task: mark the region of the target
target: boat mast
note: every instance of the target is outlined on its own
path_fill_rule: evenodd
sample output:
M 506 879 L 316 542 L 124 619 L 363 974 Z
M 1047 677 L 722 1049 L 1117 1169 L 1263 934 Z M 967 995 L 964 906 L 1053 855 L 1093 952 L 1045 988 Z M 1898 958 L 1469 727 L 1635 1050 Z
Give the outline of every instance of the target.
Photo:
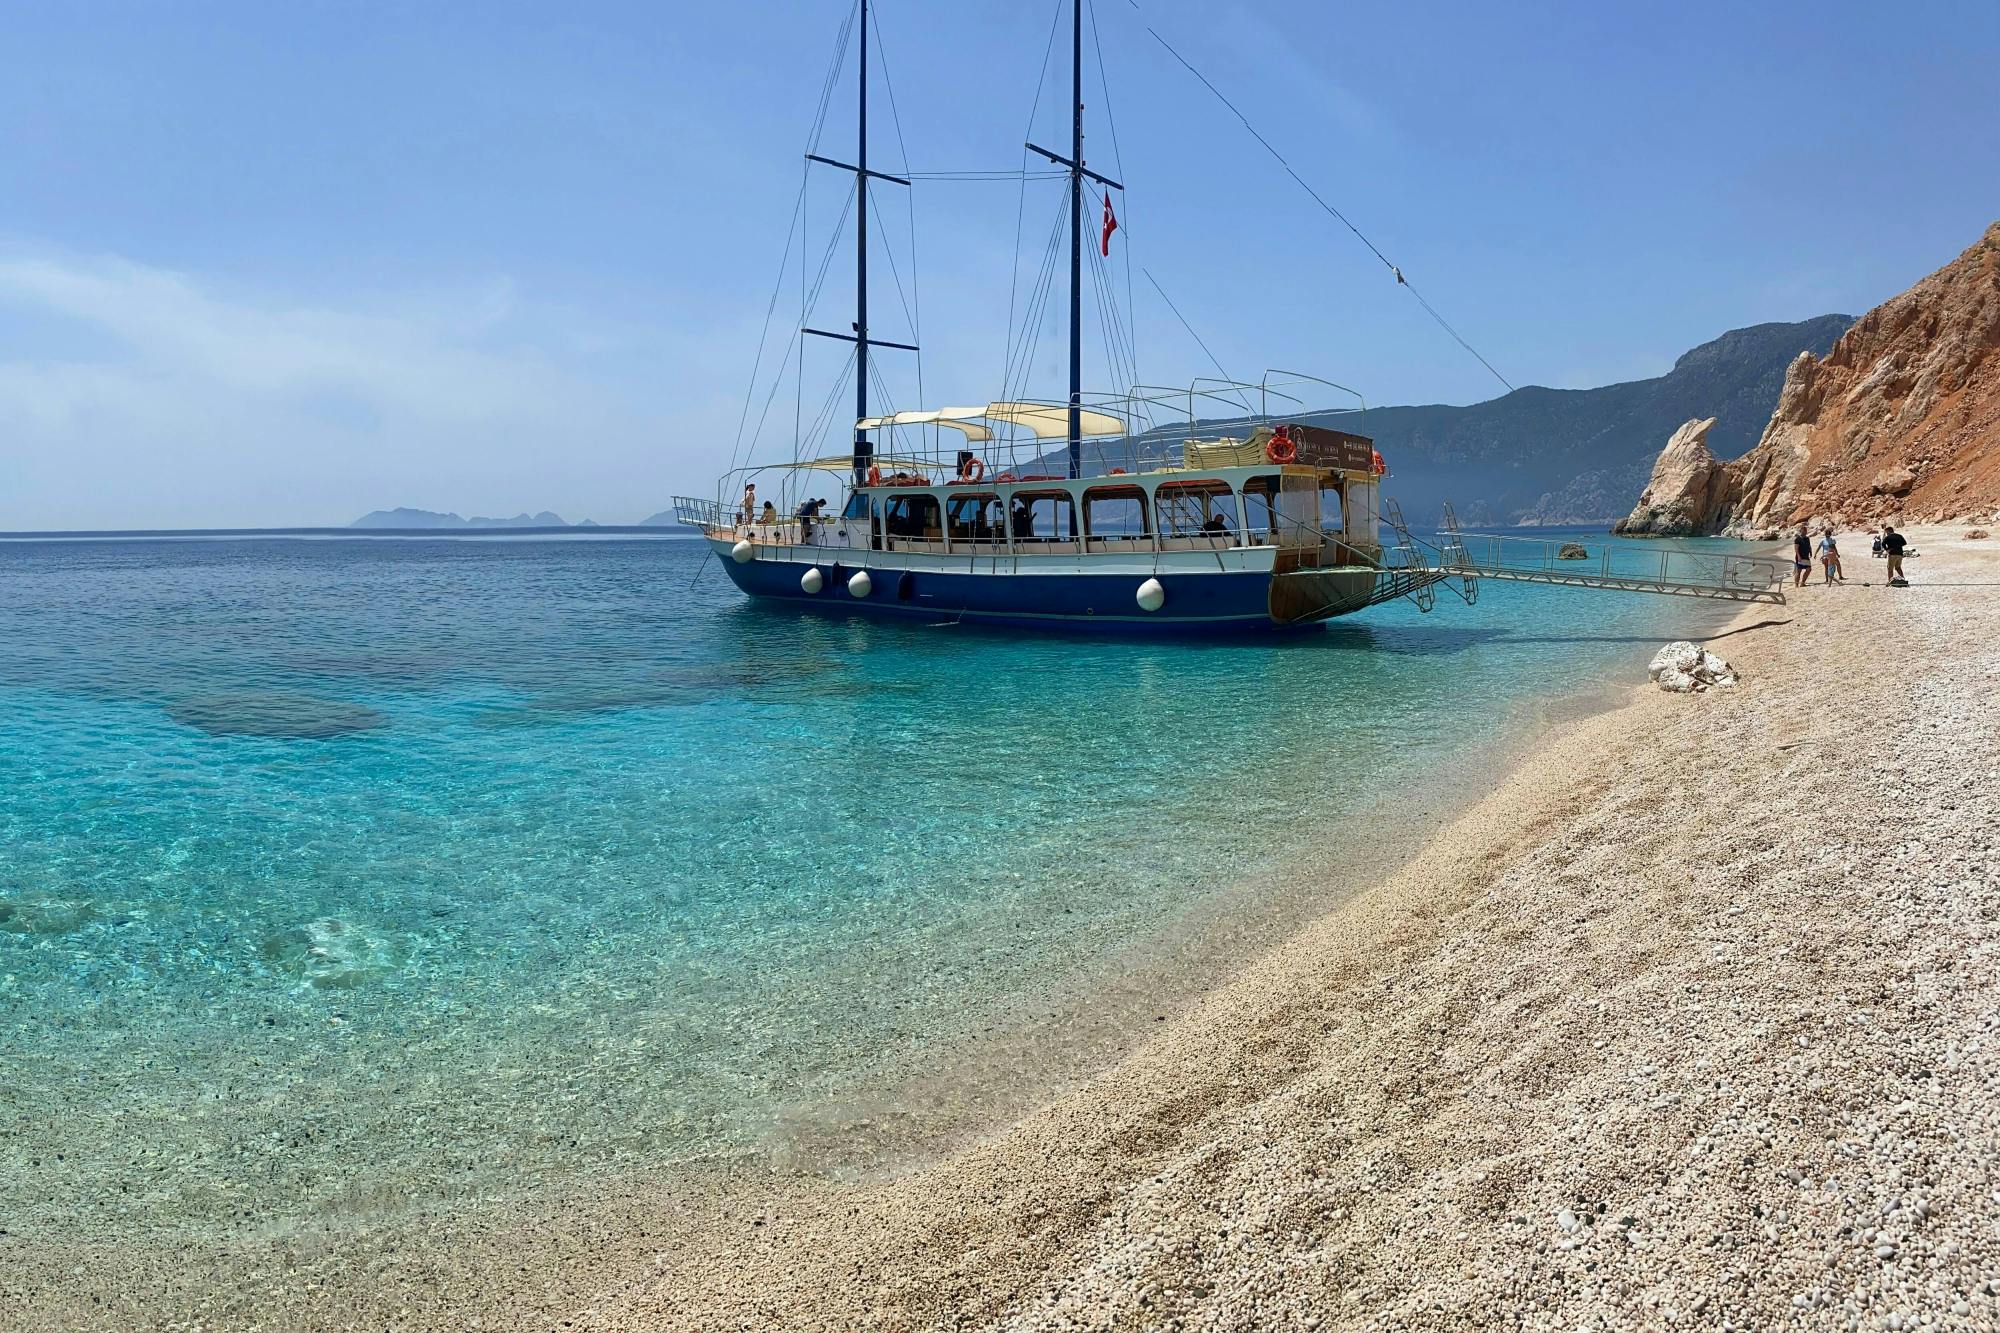
M 868 182 L 870 178 L 908 186 L 908 179 L 870 170 L 867 165 L 868 41 L 870 24 L 868 0 L 859 0 L 858 19 L 860 30 L 858 78 L 857 162 L 850 166 L 809 152 L 807 160 L 854 172 L 856 180 L 856 312 L 851 336 L 807 327 L 804 333 L 856 343 L 856 422 L 852 449 L 853 481 L 856 486 L 864 484 L 873 458 L 873 445 L 860 423 L 868 417 L 869 347 L 883 346 L 916 352 L 916 345 L 871 339 L 868 334 Z
M 1067 421 L 1068 477 L 1079 478 L 1081 470 L 1081 305 L 1080 301 L 1083 137 L 1083 113 L 1081 71 L 1081 13 L 1083 0 L 1072 0 L 1073 21 L 1072 46 L 1073 129 L 1071 150 L 1070 199 L 1069 385 Z
M 859 22 L 858 133 L 856 174 L 857 230 L 856 259 L 857 273 L 855 331 L 856 339 L 856 424 L 853 451 L 853 472 L 857 483 L 865 480 L 867 469 L 872 461 L 872 443 L 859 423 L 868 417 L 867 401 L 869 357 L 867 298 L 868 175 L 867 160 L 868 35 L 869 25 L 868 0 L 859 0 Z
M 1067 414 L 1067 446 L 1068 476 L 1073 480 L 1081 475 L 1081 259 L 1083 179 L 1088 178 L 1110 188 L 1123 189 L 1121 184 L 1085 167 L 1083 155 L 1083 113 L 1081 69 L 1082 0 L 1072 0 L 1072 138 L 1070 155 L 1064 156 L 1029 142 L 1025 147 L 1068 169 L 1070 188 L 1069 384 Z

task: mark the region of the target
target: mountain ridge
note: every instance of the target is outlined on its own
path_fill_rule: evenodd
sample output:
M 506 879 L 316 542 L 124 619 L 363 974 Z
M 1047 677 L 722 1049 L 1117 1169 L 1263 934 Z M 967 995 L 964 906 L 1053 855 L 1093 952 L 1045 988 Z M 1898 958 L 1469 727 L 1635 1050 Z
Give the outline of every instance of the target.
M 1667 534 L 1724 532 L 1759 534 L 1808 522 L 1872 523 L 1890 516 L 1913 522 L 1985 521 L 2000 513 L 2000 220 L 1958 257 L 1863 315 L 1826 353 L 1803 352 L 1790 363 L 1779 399 L 1755 448 L 1731 460 L 1701 446 L 1699 422 L 1690 421 L 1659 456 L 1635 507 L 1617 526 L 1622 532 Z

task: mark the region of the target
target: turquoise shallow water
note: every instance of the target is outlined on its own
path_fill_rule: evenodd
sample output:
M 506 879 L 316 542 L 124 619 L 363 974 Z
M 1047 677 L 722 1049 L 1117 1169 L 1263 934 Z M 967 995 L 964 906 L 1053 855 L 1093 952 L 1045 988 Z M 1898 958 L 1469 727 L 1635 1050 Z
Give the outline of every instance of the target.
M 1472 609 L 1446 597 L 1429 617 L 1402 603 L 1301 638 L 1208 645 L 1011 636 L 958 627 L 816 619 L 747 605 L 687 541 L 256 541 L 0 543 L 0 1209 L 25 1233 L 272 1227 L 373 1215 L 404 1201 L 498 1194 L 606 1167 L 763 1153 L 789 1124 L 880 1076 L 1078 992 L 1135 937 L 1162 933 L 1311 845 L 1341 847 L 1340 822 L 1380 796 L 1463 771 L 1546 700 L 1637 673 L 1662 637 L 1699 631 L 1716 612 L 1689 601 L 1490 585 Z M 1047 1075 L 1061 1060 L 1031 1048 L 1008 1082 Z

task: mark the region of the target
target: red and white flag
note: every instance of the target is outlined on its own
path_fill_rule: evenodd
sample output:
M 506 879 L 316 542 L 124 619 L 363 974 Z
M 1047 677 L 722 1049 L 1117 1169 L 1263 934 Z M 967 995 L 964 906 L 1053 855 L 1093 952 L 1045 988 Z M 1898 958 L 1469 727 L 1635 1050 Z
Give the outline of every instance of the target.
M 1104 201 L 1101 243 L 1101 254 L 1108 258 L 1111 236 L 1118 228 L 1119 224 L 1112 207 L 1108 191 L 1104 195 Z

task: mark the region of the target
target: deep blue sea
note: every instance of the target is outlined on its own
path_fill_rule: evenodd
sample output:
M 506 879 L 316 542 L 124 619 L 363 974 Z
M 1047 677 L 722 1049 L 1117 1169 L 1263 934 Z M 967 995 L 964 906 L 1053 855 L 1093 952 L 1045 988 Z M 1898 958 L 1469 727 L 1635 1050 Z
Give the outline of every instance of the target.
M 1531 740 L 1549 706 L 1639 675 L 1657 643 L 1713 625 L 1714 607 L 1676 599 L 1487 584 L 1477 605 L 1387 606 L 1304 637 L 1206 645 L 1020 636 L 967 627 L 827 619 L 747 604 L 693 542 L 670 540 L 262 540 L 0 542 L 0 1211 L 20 1233 L 282 1227 L 558 1183 L 574 1172 L 768 1156 L 808 1128 L 895 1112 L 884 1082 L 1089 998 L 1113 970 L 1129 992 L 1135 945 L 1254 918 L 1258 883 L 1290 883 L 1311 907 L 1316 864 L 1368 874 L 1366 829 L 1427 792 L 1489 780 L 1494 746 Z M 1018 1089 L 1068 1068 L 1057 1027 L 1020 1041 L 989 1080 Z

